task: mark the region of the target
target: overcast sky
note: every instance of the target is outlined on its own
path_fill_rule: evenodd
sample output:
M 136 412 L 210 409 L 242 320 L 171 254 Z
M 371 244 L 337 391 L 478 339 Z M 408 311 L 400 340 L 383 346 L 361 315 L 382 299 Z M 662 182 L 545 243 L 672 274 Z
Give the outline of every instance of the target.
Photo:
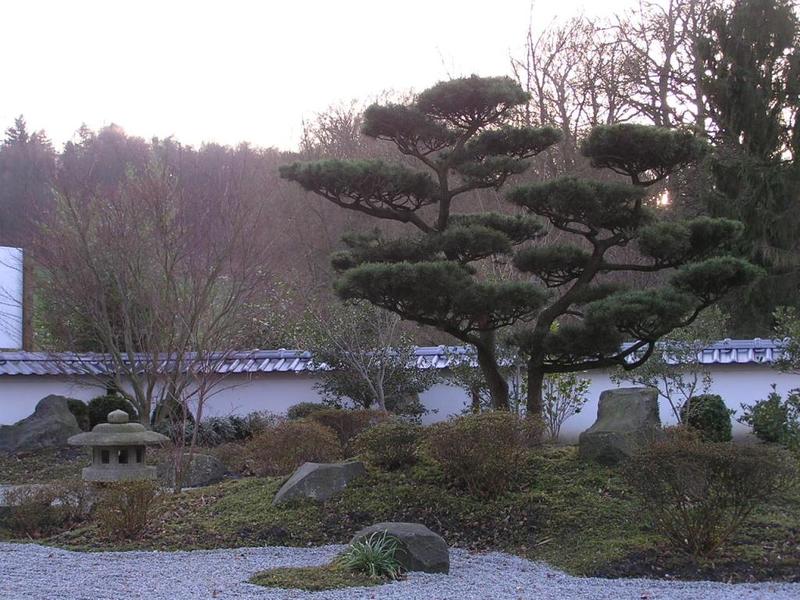
M 421 90 L 442 79 L 469 74 L 492 75 L 509 73 L 509 55 L 521 55 L 530 19 L 537 30 L 554 20 L 582 12 L 588 15 L 606 14 L 630 4 L 630 0 L 585 1 L 581 0 L 351 0 L 159 0 L 0 0 L 0 51 L 3 57 L 3 85 L 0 94 L 0 129 L 9 126 L 16 115 L 24 114 L 31 128 L 46 130 L 57 146 L 68 140 L 83 122 L 94 129 L 115 122 L 131 134 L 145 137 L 174 135 L 183 143 L 197 144 L 208 140 L 231 145 L 245 140 L 261 146 L 296 147 L 303 120 L 333 104 L 375 96 L 384 90 Z

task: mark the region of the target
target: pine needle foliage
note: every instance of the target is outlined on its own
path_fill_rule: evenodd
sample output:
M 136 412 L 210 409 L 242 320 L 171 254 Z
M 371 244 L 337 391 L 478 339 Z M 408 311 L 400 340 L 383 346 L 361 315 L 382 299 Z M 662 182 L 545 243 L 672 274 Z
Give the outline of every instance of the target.
M 513 125 L 512 111 L 530 99 L 517 83 L 506 77 L 470 77 L 437 83 L 406 104 L 373 105 L 364 112 L 364 134 L 393 143 L 399 153 L 410 159 L 397 166 L 378 161 L 322 161 L 287 164 L 280 175 L 343 208 L 414 226 L 416 233 L 388 240 L 376 232 L 346 236 L 345 250 L 335 253 L 332 263 L 340 274 L 334 289 L 343 300 L 365 300 L 411 321 L 435 327 L 472 347 L 495 409 L 509 409 L 509 388 L 498 355 L 497 332 L 515 329 L 513 341 L 527 363 L 527 413 L 539 417 L 542 412 L 542 384 L 546 374 L 613 366 L 634 367 L 647 359 L 657 339 L 677 327 L 688 324 L 729 290 L 752 280 L 759 272 L 745 261 L 726 256 L 742 228 L 731 220 L 702 218 L 668 223 L 650 206 L 651 186 L 704 157 L 708 146 L 689 131 L 624 124 L 595 127 L 583 142 L 582 152 L 595 167 L 609 169 L 629 180 L 603 181 L 569 177 L 519 186 L 506 195 L 518 215 L 497 213 L 459 214 L 458 201 L 469 192 L 484 189 L 499 190 L 514 176 L 526 171 L 531 159 L 559 142 L 562 132 L 552 127 L 520 127 Z M 679 269 L 662 287 L 632 290 L 608 284 L 609 277 L 626 272 L 655 272 L 667 269 Z M 518 273 L 507 281 L 486 277 L 481 262 L 499 259 L 512 264 Z M 615 260 L 618 249 L 630 246 L 639 250 L 638 260 Z M 562 236 L 557 245 L 541 241 L 550 231 Z

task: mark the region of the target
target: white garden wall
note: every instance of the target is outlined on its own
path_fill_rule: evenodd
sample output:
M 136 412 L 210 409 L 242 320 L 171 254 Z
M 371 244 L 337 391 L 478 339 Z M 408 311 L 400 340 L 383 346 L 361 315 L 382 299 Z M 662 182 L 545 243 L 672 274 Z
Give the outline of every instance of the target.
M 81 380 L 66 376 L 6 376 L 0 378 L 0 425 L 12 424 L 30 415 L 33 411 L 38 401 L 51 394 L 60 395 L 87 401 L 105 392 L 105 388 L 98 385 L 96 381 L 89 378 Z
M 285 413 L 289 406 L 304 401 L 315 401 L 320 398 L 314 388 L 316 378 L 310 373 L 277 372 L 277 373 L 238 374 L 227 377 L 206 404 L 205 415 L 221 416 L 259 411 L 266 411 L 278 414 Z M 26 375 L 0 376 L 0 424 L 11 424 L 29 415 L 39 400 L 50 394 L 58 394 L 85 400 L 104 393 L 104 389 L 92 378 Z M 779 392 L 785 393 L 790 389 L 800 387 L 800 376 L 782 374 L 766 365 L 751 364 L 710 365 L 714 381 L 711 392 L 722 395 L 729 407 L 740 413 L 740 405 L 767 397 L 771 383 L 776 383 Z M 427 424 L 463 412 L 468 405 L 468 396 L 459 388 L 441 382 L 422 394 L 422 401 L 431 412 L 423 419 Z M 582 412 L 566 422 L 562 431 L 562 441 L 572 441 L 595 421 L 599 395 L 604 390 L 617 387 L 610 380 L 606 372 L 592 372 L 584 375 L 592 380 L 589 392 L 590 400 Z M 676 422 L 667 402 L 662 399 L 660 409 L 662 421 L 666 424 Z M 747 428 L 734 420 L 734 430 L 737 435 L 746 434 Z

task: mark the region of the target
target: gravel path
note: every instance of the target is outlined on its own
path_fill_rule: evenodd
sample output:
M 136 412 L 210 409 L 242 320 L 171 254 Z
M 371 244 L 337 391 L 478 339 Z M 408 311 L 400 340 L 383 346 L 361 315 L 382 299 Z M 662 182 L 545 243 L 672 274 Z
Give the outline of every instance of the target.
M 141 599 L 145 600 L 236 599 L 307 599 L 484 600 L 524 599 L 539 600 L 634 600 L 799 599 L 800 584 L 745 584 L 733 585 L 705 582 L 670 582 L 646 580 L 610 580 L 572 577 L 544 565 L 500 553 L 473 554 L 451 549 L 451 575 L 410 574 L 404 581 L 375 588 L 359 588 L 315 593 L 264 588 L 244 583 L 252 573 L 269 567 L 314 565 L 328 561 L 342 546 L 307 548 L 270 547 L 186 552 L 163 552 L 79 553 L 30 544 L 0 543 L 0 598 L 11 600 L 99 600 Z

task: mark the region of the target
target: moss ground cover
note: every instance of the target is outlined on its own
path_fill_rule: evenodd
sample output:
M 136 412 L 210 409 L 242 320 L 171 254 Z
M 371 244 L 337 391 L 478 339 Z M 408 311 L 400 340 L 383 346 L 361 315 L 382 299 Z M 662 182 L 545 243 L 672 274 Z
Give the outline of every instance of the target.
M 90 454 L 88 450 L 83 448 L 66 448 L 58 451 L 45 450 L 15 455 L 0 453 L 0 484 L 40 483 L 67 478 L 80 478 L 81 469 L 90 463 Z
M 626 485 L 618 471 L 579 460 L 573 447 L 533 451 L 507 492 L 486 500 L 449 487 L 439 467 L 425 460 L 412 467 L 389 473 L 370 468 L 369 474 L 326 503 L 299 502 L 273 507 L 271 501 L 283 478 L 244 478 L 168 497 L 159 515 L 138 541 L 109 541 L 92 523 L 39 541 L 80 550 L 141 549 L 169 550 L 270 545 L 301 546 L 348 542 L 355 531 L 378 521 L 417 521 L 439 533 L 453 546 L 477 550 L 496 549 L 551 563 L 574 574 L 606 576 L 646 576 L 737 581 L 772 579 L 800 581 L 800 493 L 776 499 L 757 513 L 713 562 L 699 563 L 667 549 L 646 523 L 631 489 Z M 294 576 L 288 572 L 270 575 L 271 579 Z M 320 576 L 333 577 L 325 571 Z
M 372 578 L 363 574 L 350 572 L 336 565 L 325 565 L 317 567 L 278 568 L 258 573 L 251 578 L 249 582 L 260 586 L 290 589 L 300 589 L 308 591 L 320 591 L 350 587 L 366 587 L 384 584 L 389 580 L 378 578 Z

